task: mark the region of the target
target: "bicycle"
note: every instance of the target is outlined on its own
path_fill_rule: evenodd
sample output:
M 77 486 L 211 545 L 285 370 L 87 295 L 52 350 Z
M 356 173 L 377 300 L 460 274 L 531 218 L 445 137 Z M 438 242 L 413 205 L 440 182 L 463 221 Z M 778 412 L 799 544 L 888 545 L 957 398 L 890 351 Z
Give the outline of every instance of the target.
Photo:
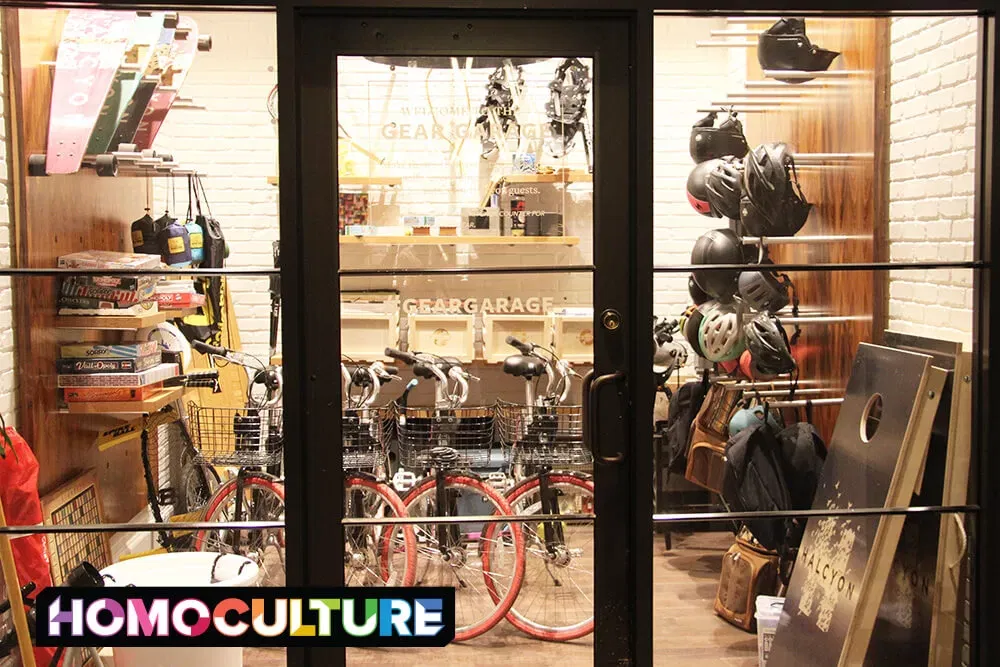
M 581 467 L 592 463 L 591 453 L 583 446 L 582 407 L 566 403 L 575 373 L 552 350 L 508 336 L 506 342 L 521 353 L 505 358 L 503 372 L 525 380 L 525 404 L 517 404 L 498 401 L 497 416 L 500 443 L 509 448 L 514 486 L 505 493 L 515 515 L 537 514 L 552 515 L 591 513 L 594 507 L 594 486 L 592 476 L 581 471 L 561 469 L 566 466 Z M 525 539 L 526 574 L 518 597 L 506 617 L 512 625 L 532 637 L 552 641 L 567 641 L 588 635 L 594 630 L 593 577 L 593 524 L 588 521 L 555 520 L 522 523 Z M 548 378 L 545 394 L 536 395 L 536 386 L 544 375 Z M 496 600 L 503 593 L 490 586 L 490 593 Z
M 388 461 L 387 446 L 392 427 L 392 409 L 387 407 L 372 407 L 383 384 L 399 379 L 397 370 L 377 361 L 367 366 L 341 364 L 344 382 L 343 437 L 344 497 L 344 516 L 349 518 L 407 516 L 403 502 L 388 482 Z M 417 544 L 413 526 L 397 524 L 382 528 L 376 525 L 345 527 L 344 580 L 345 586 L 412 586 L 415 580 Z
M 145 415 L 124 425 L 104 431 L 96 440 L 98 450 L 103 451 L 134 438 L 137 433 L 140 438 L 140 450 L 148 503 L 154 522 L 167 524 L 162 507 L 168 505 L 181 509 L 168 520 L 174 521 L 191 518 L 198 520 L 202 515 L 202 510 L 218 490 L 221 481 L 217 471 L 212 467 L 198 462 L 198 455 L 181 411 L 176 404 L 170 404 L 151 414 Z M 159 489 L 154 478 L 150 456 L 150 435 L 158 432 L 161 427 L 171 427 L 176 436 L 167 435 L 168 442 L 180 442 L 180 492 L 174 487 Z M 214 370 L 205 370 L 172 377 L 164 381 L 164 387 L 217 387 L 218 373 Z M 187 550 L 191 544 L 187 533 L 176 534 L 165 529 L 157 533 L 158 548 L 127 557 L 136 557 L 156 553 Z
M 396 426 L 401 465 L 424 472 L 402 500 L 409 516 L 434 518 L 461 516 L 460 506 L 476 515 L 503 516 L 512 513 L 508 501 L 475 473 L 465 469 L 489 463 L 493 444 L 494 409 L 487 407 L 465 407 L 470 376 L 455 359 L 421 353 L 411 354 L 387 347 L 385 355 L 411 366 L 416 378 L 435 381 L 435 403 L 433 407 L 412 407 L 396 403 Z M 524 574 L 524 537 L 517 523 L 488 524 L 477 531 L 474 518 L 466 523 L 431 522 L 414 526 L 417 542 L 417 586 L 455 586 L 456 641 L 465 641 L 483 634 L 503 619 L 516 599 Z M 504 592 L 495 597 L 488 592 L 490 587 Z
M 213 367 L 220 362 L 237 364 L 247 369 L 251 375 L 245 406 L 240 408 L 203 407 L 191 402 L 188 407 L 192 438 L 198 453 L 196 461 L 206 465 L 238 468 L 236 474 L 223 481 L 205 507 L 203 522 L 284 522 L 284 495 L 283 480 L 279 475 L 282 462 L 283 439 L 281 399 L 282 379 L 280 368 L 265 364 L 252 355 L 195 341 L 193 347 L 209 356 Z M 194 536 L 194 550 L 238 554 L 255 560 L 260 567 L 264 582 L 284 585 L 284 529 L 199 529 Z M 276 562 L 267 558 L 267 553 L 274 553 Z

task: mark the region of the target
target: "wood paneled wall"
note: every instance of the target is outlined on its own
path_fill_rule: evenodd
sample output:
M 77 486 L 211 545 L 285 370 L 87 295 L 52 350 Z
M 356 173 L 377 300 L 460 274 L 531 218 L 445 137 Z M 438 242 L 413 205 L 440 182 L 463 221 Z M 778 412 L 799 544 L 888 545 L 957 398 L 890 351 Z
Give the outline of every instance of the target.
M 868 74 L 847 79 L 848 83 L 827 86 L 777 110 L 746 115 L 747 137 L 751 147 L 767 142 L 784 141 L 797 153 L 882 154 L 876 151 L 876 138 L 888 124 L 888 107 L 876 105 L 876 82 L 883 86 L 887 58 L 879 52 L 887 49 L 888 18 L 807 20 L 807 32 L 815 45 L 841 52 L 831 69 L 860 70 Z M 814 264 L 868 262 L 883 258 L 887 227 L 886 208 L 878 205 L 877 198 L 888 196 L 885 190 L 876 186 L 873 158 L 820 169 L 803 167 L 797 172 L 805 196 L 815 206 L 800 235 L 862 235 L 866 239 L 847 242 L 771 246 L 770 255 L 776 263 Z M 835 386 L 845 386 L 859 342 L 873 340 L 873 327 L 870 321 L 805 325 L 796 351 L 802 378 L 825 380 Z M 883 294 L 875 285 L 885 277 L 871 272 L 841 271 L 833 272 L 797 272 L 792 275 L 803 309 L 820 310 L 829 315 L 871 316 L 881 311 Z M 838 407 L 815 408 L 814 422 L 829 442 Z M 764 80 L 754 47 L 748 51 L 748 80 Z M 752 29 L 765 29 L 769 24 L 751 24 Z M 881 78 L 876 75 L 877 66 L 883 70 Z
M 89 249 L 130 250 L 130 222 L 142 215 L 146 199 L 144 178 L 99 178 L 90 169 L 71 176 L 33 177 L 26 176 L 27 155 L 45 151 L 52 72 L 44 63 L 54 61 L 65 10 L 21 10 L 4 8 L 5 56 L 10 82 L 11 138 L 14 143 L 11 172 L 17 250 L 16 260 L 19 267 L 54 268 L 59 255 Z M 120 340 L 121 333 L 55 329 L 57 285 L 56 278 L 20 277 L 14 281 L 18 387 L 19 429 L 32 447 L 40 463 L 39 491 L 43 495 L 83 470 L 93 467 L 98 476 L 107 521 L 128 521 L 146 504 L 138 439 L 100 454 L 93 443 L 99 432 L 121 422 L 115 417 L 72 415 L 58 412 L 55 367 L 59 344 L 81 340 L 104 342 Z

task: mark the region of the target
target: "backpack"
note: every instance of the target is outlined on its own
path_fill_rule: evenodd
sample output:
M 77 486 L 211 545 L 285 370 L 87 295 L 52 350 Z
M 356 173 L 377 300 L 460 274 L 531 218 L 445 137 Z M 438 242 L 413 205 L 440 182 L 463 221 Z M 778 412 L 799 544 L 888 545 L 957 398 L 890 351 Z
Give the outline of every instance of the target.
M 206 302 L 199 313 L 184 318 L 179 327 L 188 339 L 217 344 L 221 329 L 221 322 L 223 315 L 222 277 L 218 276 L 198 277 L 195 281 L 196 292 L 206 295 Z M 189 199 L 193 199 L 196 210 L 195 223 L 202 231 L 202 257 L 201 268 L 224 268 L 226 256 L 226 246 L 220 223 L 212 217 L 200 177 L 192 175 L 189 179 Z M 204 197 L 208 216 L 202 212 L 201 203 Z
M 825 447 L 811 424 L 795 424 L 776 434 L 762 421 L 741 431 L 726 443 L 726 468 L 723 484 L 722 497 L 732 512 L 783 511 L 809 509 L 812 505 L 819 475 L 825 456 Z M 762 546 L 770 550 L 784 552 L 799 547 L 806 522 L 801 519 L 751 519 L 744 523 Z
M 702 380 L 688 382 L 678 389 L 670 399 L 666 423 L 663 427 L 664 451 L 666 455 L 666 467 L 669 472 L 684 472 L 686 465 L 688 449 L 692 424 L 704 401 L 708 386 L 707 382 Z
M 743 429 L 726 443 L 725 466 L 721 495 L 731 512 L 785 511 L 793 509 L 790 491 L 785 478 L 785 466 L 781 461 L 782 453 L 780 444 L 772 431 L 764 421 Z M 761 545 L 770 550 L 778 550 L 785 546 L 787 529 L 786 519 L 750 519 L 744 523 Z

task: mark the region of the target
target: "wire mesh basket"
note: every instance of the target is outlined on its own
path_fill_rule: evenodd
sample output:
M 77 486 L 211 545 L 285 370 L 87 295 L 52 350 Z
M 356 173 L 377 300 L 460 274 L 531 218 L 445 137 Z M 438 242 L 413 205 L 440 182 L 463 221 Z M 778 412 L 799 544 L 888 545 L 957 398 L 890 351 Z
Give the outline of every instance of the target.
M 485 467 L 490 465 L 494 447 L 494 431 L 495 411 L 493 407 L 465 407 L 450 409 L 404 407 L 396 406 L 396 429 L 398 440 L 400 463 L 406 468 L 426 468 L 432 465 L 430 450 L 437 447 L 448 447 L 455 450 L 459 457 L 448 466 L 475 467 Z
M 392 407 L 383 407 L 352 409 L 344 409 L 342 419 L 343 457 L 343 469 L 348 470 L 360 470 L 371 471 L 386 460 L 386 451 L 389 439 L 392 433 L 394 412 Z
M 282 408 L 221 408 L 200 406 L 192 402 L 188 405 L 192 441 L 198 452 L 197 460 L 208 464 L 247 467 L 263 467 L 280 463 L 282 455 L 283 435 Z
M 574 405 L 534 406 L 497 401 L 497 430 L 500 442 L 510 450 L 510 459 L 513 464 L 538 465 L 582 466 L 592 463 L 591 454 L 583 445 L 582 407 Z

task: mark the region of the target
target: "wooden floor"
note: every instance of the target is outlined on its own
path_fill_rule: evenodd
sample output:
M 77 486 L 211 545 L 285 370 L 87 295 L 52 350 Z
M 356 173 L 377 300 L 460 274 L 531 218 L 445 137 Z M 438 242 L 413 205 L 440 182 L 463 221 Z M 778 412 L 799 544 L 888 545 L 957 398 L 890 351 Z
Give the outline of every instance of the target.
M 712 608 L 723 554 L 732 543 L 733 535 L 724 533 L 701 533 L 688 535 L 675 535 L 671 552 L 665 550 L 663 540 L 658 538 L 654 548 L 654 647 L 655 665 L 667 667 L 757 667 L 756 637 L 731 626 L 714 615 Z M 488 665 L 523 665 L 567 667 L 593 664 L 593 642 L 591 637 L 567 643 L 549 643 L 530 640 L 504 622 L 477 640 L 440 649 L 389 650 L 385 649 L 348 649 L 348 665 L 397 665 L 411 667 L 430 665 L 444 665 L 448 667 Z M 248 649 L 244 651 L 246 667 L 279 667 L 285 664 L 283 651 L 271 649 Z

